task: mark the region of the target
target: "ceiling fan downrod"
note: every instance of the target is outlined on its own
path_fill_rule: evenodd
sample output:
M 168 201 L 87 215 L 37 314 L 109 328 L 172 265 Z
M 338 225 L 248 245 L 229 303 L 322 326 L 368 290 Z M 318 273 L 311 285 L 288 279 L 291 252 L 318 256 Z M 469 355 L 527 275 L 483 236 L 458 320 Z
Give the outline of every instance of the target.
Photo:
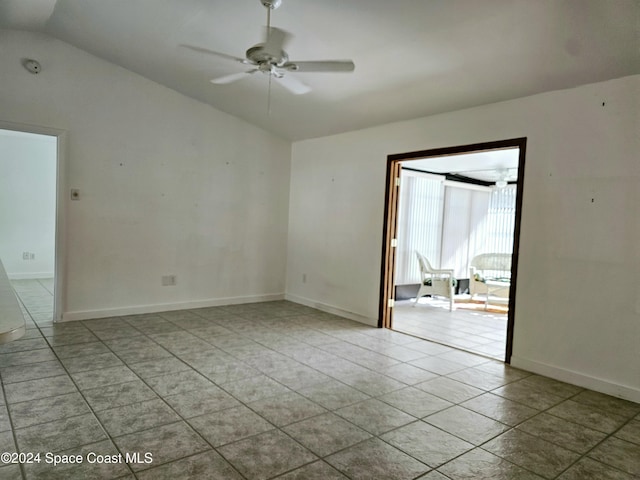
M 258 69 L 264 72 L 262 73 L 268 73 L 269 79 L 268 85 L 267 106 L 267 116 L 271 116 L 271 84 L 272 78 L 275 74 L 279 79 L 283 75 L 277 75 L 274 64 L 268 63 L 268 71 L 265 70 L 261 64 Z M 262 5 L 267 9 L 267 43 L 271 34 L 271 11 L 277 9 L 281 4 L 283 0 L 261 0 Z
M 269 35 L 270 29 L 270 25 L 271 11 L 276 9 L 281 5 L 282 1 L 283 0 L 260 0 L 262 4 L 267 10 L 267 35 Z

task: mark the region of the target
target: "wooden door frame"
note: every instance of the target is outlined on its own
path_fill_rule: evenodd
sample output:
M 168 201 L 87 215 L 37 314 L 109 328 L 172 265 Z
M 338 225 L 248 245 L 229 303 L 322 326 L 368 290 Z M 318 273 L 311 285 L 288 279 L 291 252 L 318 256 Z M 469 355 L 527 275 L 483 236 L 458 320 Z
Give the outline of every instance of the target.
M 511 273 L 511 286 L 509 294 L 509 307 L 507 321 L 507 332 L 505 358 L 505 363 L 510 363 L 513 349 L 513 337 L 516 303 L 516 295 L 521 221 L 526 147 L 527 141 L 526 137 L 512 139 L 465 145 L 432 149 L 391 155 L 387 156 L 387 167 L 385 201 L 385 212 L 383 228 L 382 260 L 378 328 L 391 328 L 392 318 L 392 304 L 389 300 L 394 300 L 395 276 L 395 248 L 391 246 L 392 239 L 396 238 L 397 229 L 399 182 L 399 176 L 402 161 L 466 154 L 490 150 L 513 148 L 519 148 L 519 165 L 517 183 L 515 221 Z

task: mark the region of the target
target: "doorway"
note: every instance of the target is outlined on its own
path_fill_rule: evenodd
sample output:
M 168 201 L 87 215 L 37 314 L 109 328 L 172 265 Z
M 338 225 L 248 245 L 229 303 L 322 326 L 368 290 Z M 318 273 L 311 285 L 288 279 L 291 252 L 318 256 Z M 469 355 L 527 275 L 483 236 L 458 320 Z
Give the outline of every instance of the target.
M 516 306 L 515 301 L 526 137 L 508 140 L 397 154 L 388 157 L 380 305 L 379 326 L 395 329 L 394 319 L 398 318 L 398 330 L 458 348 L 510 362 Z M 495 262 L 501 262 L 502 272 L 486 271 L 486 278 L 469 268 L 484 263 L 494 267 Z M 450 273 L 425 274 L 418 266 L 417 253 L 436 269 L 446 270 Z M 480 350 L 479 338 L 459 338 L 476 331 L 485 334 L 483 341 L 493 349 Z M 450 329 L 457 325 L 466 332 L 462 335 L 451 335 Z M 418 224 L 411 230 L 406 229 L 408 220 Z M 420 286 L 420 296 L 428 295 L 422 299 L 415 296 Z M 507 210 L 513 213 L 508 219 Z M 497 338 L 501 329 L 502 338 Z
M 63 132 L 46 128 L 0 123 L 0 228 L 3 232 L 0 241 L 0 255 L 10 281 L 29 317 L 38 325 L 44 325 L 60 319 L 62 308 L 62 270 L 61 239 L 63 231 L 61 210 L 61 159 Z

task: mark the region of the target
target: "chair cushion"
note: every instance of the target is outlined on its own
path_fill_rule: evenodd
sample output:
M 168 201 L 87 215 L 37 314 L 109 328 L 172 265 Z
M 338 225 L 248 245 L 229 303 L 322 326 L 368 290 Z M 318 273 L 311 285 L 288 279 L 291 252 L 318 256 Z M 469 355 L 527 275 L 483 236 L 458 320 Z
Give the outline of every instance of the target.
M 484 283 L 486 283 L 486 281 L 492 281 L 497 282 L 510 283 L 510 278 L 506 277 L 484 277 L 478 273 L 477 273 L 475 274 L 474 275 L 474 280 Z
M 432 284 L 432 279 L 430 278 L 428 278 L 424 280 L 424 285 L 429 286 L 433 285 Z M 453 287 L 455 288 L 457 285 L 457 279 L 455 278 L 452 279 Z M 447 280 L 443 278 L 442 281 Z

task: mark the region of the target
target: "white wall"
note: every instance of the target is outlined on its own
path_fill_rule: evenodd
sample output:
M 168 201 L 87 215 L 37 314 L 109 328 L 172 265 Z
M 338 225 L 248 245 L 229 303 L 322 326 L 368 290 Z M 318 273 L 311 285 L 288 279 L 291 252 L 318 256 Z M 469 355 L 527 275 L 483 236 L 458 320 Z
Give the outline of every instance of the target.
M 293 143 L 292 154 L 287 291 L 288 298 L 342 313 L 374 325 L 378 314 L 386 165 L 388 154 L 522 137 L 528 137 L 519 266 L 513 364 L 531 370 L 599 390 L 640 401 L 640 216 L 638 212 L 640 184 L 639 139 L 640 75 L 586 86 L 333 136 Z
M 7 30 L 0 32 L 0 121 L 43 126 L 68 131 L 67 186 L 80 189 L 80 201 L 66 201 L 66 269 L 64 317 L 68 319 L 283 297 L 285 280 L 290 143 L 269 133 L 48 36 Z M 36 58 L 42 65 L 42 73 L 31 76 L 19 63 L 22 58 Z M 161 287 L 160 277 L 167 274 L 177 274 L 177 286 Z
M 4 264 L 9 278 L 13 279 L 36 278 L 52 278 L 54 270 L 55 214 L 56 210 L 56 153 L 57 143 L 55 137 L 0 130 L 0 258 Z M 25 252 L 32 253 L 35 258 L 27 260 L 22 259 Z

